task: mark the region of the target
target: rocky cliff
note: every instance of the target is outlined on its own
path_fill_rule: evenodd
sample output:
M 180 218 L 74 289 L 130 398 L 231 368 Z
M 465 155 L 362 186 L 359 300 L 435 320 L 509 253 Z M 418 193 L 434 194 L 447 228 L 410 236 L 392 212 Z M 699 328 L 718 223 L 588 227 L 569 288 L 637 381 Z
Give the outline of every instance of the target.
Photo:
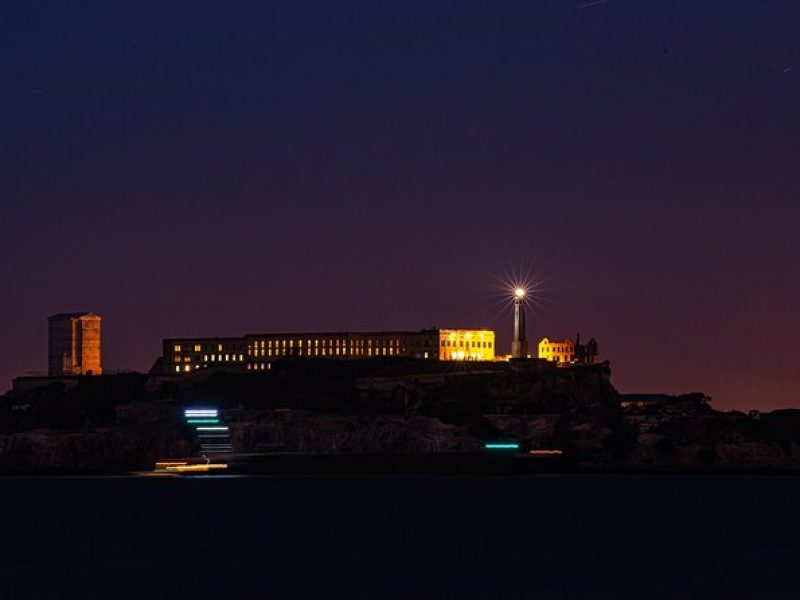
M 74 388 L 49 388 L 7 395 L 0 406 L 0 472 L 119 471 L 146 468 L 158 457 L 187 455 L 198 451 L 192 431 L 183 424 L 182 408 L 194 405 L 213 405 L 222 409 L 236 452 L 375 453 L 479 452 L 487 440 L 516 440 L 525 449 L 557 448 L 563 450 L 572 468 L 596 470 L 797 470 L 800 466 L 800 420 L 794 411 L 751 417 L 714 411 L 702 394 L 663 398 L 657 404 L 623 402 L 611 383 L 609 365 L 561 368 L 540 362 L 461 364 L 392 360 L 339 362 L 289 360 L 276 364 L 271 372 L 257 375 L 216 374 L 154 381 L 138 375 L 87 378 Z

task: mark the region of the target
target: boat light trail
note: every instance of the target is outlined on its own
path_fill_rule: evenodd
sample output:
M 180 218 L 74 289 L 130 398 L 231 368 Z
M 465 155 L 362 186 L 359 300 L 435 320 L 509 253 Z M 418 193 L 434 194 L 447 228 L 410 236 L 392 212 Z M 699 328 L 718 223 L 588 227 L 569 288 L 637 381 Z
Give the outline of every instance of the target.
M 184 413 L 186 417 L 218 417 L 218 409 L 185 409 Z

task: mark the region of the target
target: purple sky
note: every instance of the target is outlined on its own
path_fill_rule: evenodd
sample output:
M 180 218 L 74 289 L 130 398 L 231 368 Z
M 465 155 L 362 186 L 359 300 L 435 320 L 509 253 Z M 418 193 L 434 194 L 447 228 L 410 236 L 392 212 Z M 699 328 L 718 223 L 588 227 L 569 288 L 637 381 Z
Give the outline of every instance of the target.
M 547 281 L 529 337 L 595 336 L 620 391 L 706 391 L 720 408 L 800 406 L 799 235 L 800 218 L 800 2 L 613 0 L 584 8 L 581 2 L 449 3 L 17 2 L 0 6 L 0 267 L 1 389 L 16 375 L 46 369 L 46 315 L 88 309 L 104 316 L 104 367 L 147 369 L 160 351 L 161 337 L 184 335 L 236 335 L 256 331 L 418 328 L 431 325 L 482 325 L 497 329 L 501 347 L 510 344 L 511 311 L 498 313 L 496 277 L 524 264 Z

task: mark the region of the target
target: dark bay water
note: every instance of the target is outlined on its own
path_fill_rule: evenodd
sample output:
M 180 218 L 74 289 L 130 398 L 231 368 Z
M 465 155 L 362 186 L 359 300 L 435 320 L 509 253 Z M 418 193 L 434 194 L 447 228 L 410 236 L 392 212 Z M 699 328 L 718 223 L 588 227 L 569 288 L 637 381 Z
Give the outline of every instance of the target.
M 508 478 L 36 478 L 0 478 L 0 504 L 3 516 L 0 596 L 4 597 L 265 597 L 418 598 L 653 597 L 800 597 L 800 478 L 712 476 L 543 476 Z

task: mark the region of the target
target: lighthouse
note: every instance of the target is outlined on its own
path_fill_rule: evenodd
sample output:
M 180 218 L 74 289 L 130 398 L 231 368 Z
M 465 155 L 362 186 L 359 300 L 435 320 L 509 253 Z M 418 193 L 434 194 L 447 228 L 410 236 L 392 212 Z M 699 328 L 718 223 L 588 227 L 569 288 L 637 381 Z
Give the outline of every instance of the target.
M 526 291 L 523 287 L 517 287 L 514 291 L 514 296 L 513 300 L 514 308 L 514 323 L 511 354 L 512 359 L 523 359 L 528 357 L 528 346 L 526 337 L 525 316 L 524 306 Z

